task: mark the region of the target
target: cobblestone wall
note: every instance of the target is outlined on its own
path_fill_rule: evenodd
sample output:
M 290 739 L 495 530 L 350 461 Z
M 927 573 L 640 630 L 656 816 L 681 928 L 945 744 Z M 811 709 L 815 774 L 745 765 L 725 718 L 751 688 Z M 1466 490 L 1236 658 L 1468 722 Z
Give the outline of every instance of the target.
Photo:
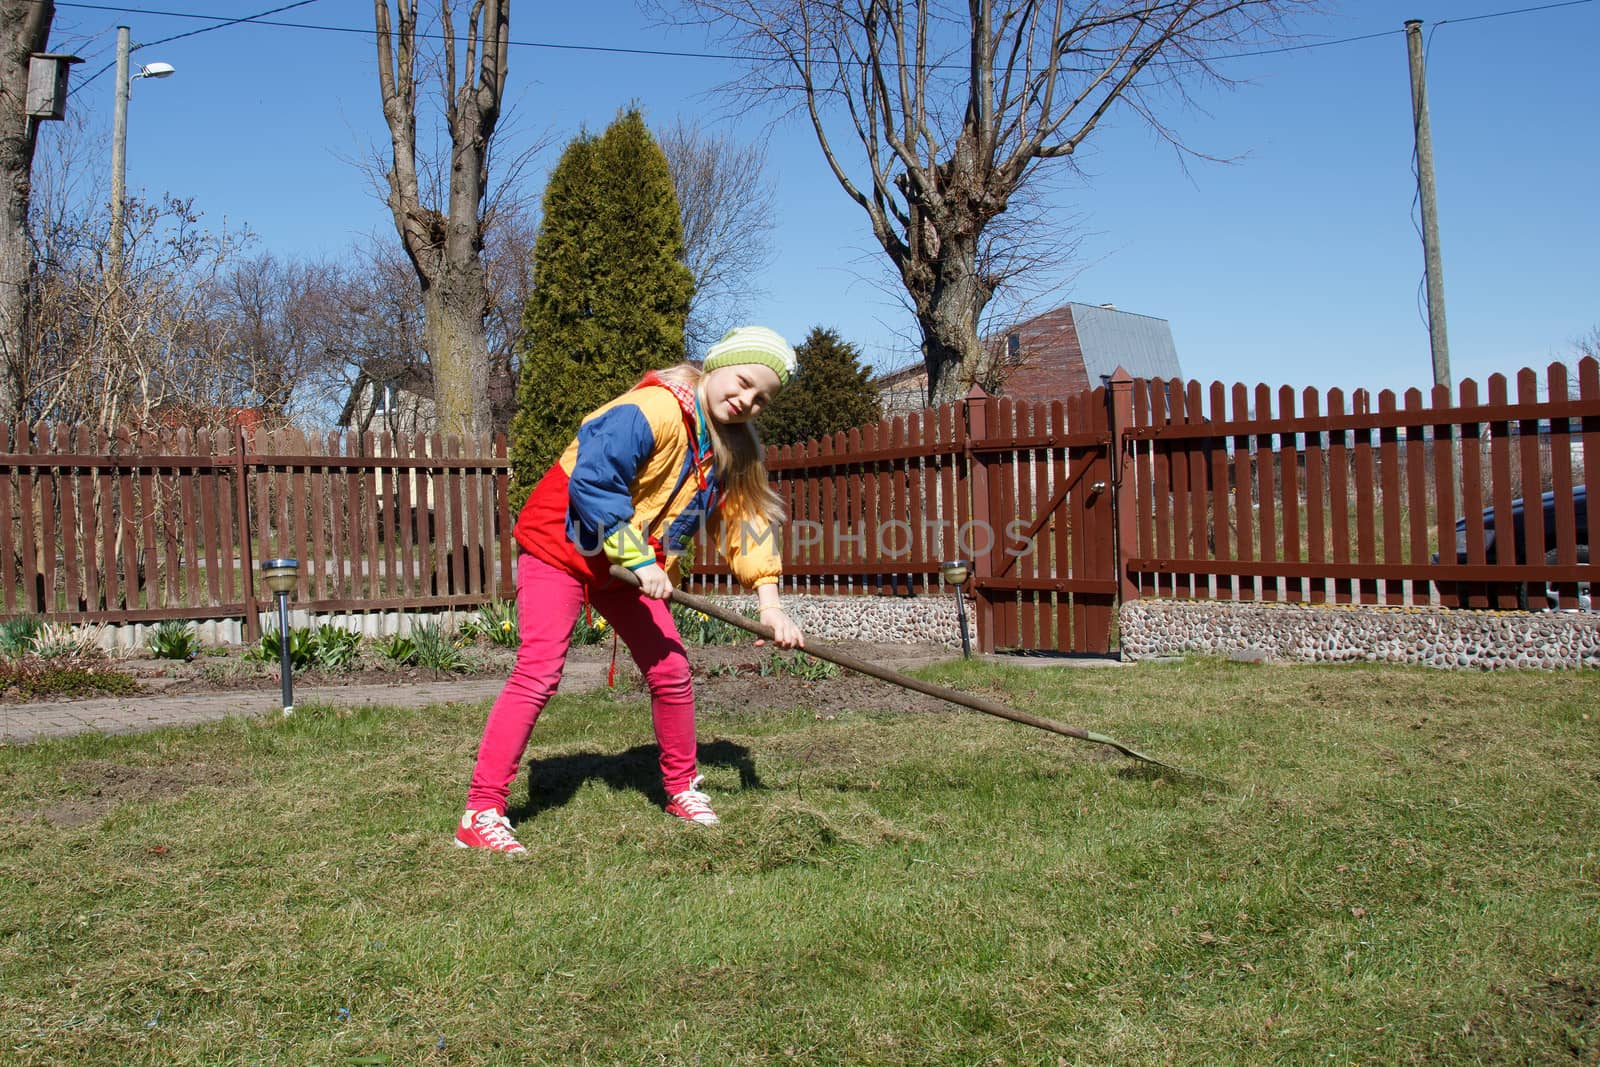
M 862 640 L 887 643 L 939 642 L 955 649 L 961 646 L 954 602 L 951 596 L 907 597 L 791 595 L 783 598 L 783 607 L 807 636 L 820 641 Z M 331 624 L 375 638 L 408 631 L 416 620 L 438 620 L 451 627 L 477 614 L 473 611 L 434 613 L 385 612 L 318 614 L 296 609 L 290 612 L 291 628 Z M 130 624 L 105 628 L 100 639 L 107 649 L 143 648 L 155 624 Z M 235 644 L 244 642 L 241 620 L 201 620 L 195 628 L 204 644 Z M 755 613 L 755 595 L 710 597 L 712 601 L 733 610 Z M 970 602 L 968 608 L 969 638 L 976 648 L 975 620 Z M 261 615 L 263 629 L 277 629 L 276 614 Z
M 952 596 L 915 597 L 792 595 L 782 598 L 782 607 L 807 636 L 823 642 L 858 640 L 888 643 L 940 642 L 949 647 L 960 648 L 960 638 L 954 601 Z M 736 611 L 755 612 L 755 595 L 709 597 L 713 602 Z M 968 608 L 969 639 L 976 648 L 975 620 L 970 602 Z
M 1322 662 L 1372 661 L 1449 668 L 1501 669 L 1510 668 L 1559 669 L 1600 667 L 1600 615 L 1590 613 L 1461 611 L 1438 608 L 1398 608 L 1140 600 L 1124 604 L 1119 613 L 1123 659 L 1136 660 L 1191 652 L 1240 658 Z

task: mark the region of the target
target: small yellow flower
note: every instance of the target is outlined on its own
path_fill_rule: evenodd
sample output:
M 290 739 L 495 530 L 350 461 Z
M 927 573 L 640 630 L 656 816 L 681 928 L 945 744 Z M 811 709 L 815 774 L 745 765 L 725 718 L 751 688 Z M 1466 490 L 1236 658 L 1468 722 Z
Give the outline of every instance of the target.
M 503 632 L 510 632 L 512 628 L 511 621 L 507 620 L 502 622 L 501 628 Z
M 606 629 L 607 625 L 606 619 L 602 618 L 597 621 L 596 628 L 598 630 L 602 630 Z

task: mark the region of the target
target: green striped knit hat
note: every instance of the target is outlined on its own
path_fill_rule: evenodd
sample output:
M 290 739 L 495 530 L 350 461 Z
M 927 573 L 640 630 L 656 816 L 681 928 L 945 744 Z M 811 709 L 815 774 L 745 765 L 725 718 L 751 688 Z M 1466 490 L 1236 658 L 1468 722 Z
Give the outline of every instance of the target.
M 760 326 L 744 326 L 732 329 L 708 350 L 703 366 L 704 371 L 708 372 L 727 366 L 749 363 L 761 364 L 770 368 L 777 374 L 781 386 L 787 384 L 795 370 L 796 356 L 791 346 L 776 331 Z

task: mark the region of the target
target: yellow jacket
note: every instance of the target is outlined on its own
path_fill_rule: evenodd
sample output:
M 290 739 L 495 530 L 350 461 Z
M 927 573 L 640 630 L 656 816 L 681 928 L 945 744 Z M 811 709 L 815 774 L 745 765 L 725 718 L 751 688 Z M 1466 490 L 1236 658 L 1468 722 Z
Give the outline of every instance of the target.
M 586 580 L 602 580 L 612 562 L 635 570 L 655 561 L 667 567 L 675 582 L 681 577 L 680 560 L 704 527 L 742 585 L 749 589 L 777 582 L 782 574 L 775 532 L 763 517 L 740 513 L 727 500 L 713 461 L 708 424 L 692 389 L 647 378 L 640 386 L 602 406 L 584 419 L 574 440 L 531 493 L 518 518 L 514 533 L 523 549 Z

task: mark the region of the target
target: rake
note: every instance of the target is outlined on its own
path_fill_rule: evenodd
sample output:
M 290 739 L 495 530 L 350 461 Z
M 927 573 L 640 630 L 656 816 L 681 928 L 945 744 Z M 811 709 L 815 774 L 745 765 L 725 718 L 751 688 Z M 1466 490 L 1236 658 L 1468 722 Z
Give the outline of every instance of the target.
M 1064 724 L 1012 708 L 1002 703 L 922 680 L 852 656 L 829 646 L 808 643 L 803 651 L 814 657 L 903 688 L 937 698 L 969 709 L 1073 739 L 1109 747 L 1135 760 L 1181 774 L 1189 773 L 1146 755 L 1104 734 Z M 703 598 L 674 588 L 670 600 L 769 641 L 774 639 L 773 629 Z M 625 568 L 614 565 L 610 569 L 613 577 L 635 587 L 639 584 L 636 576 Z

